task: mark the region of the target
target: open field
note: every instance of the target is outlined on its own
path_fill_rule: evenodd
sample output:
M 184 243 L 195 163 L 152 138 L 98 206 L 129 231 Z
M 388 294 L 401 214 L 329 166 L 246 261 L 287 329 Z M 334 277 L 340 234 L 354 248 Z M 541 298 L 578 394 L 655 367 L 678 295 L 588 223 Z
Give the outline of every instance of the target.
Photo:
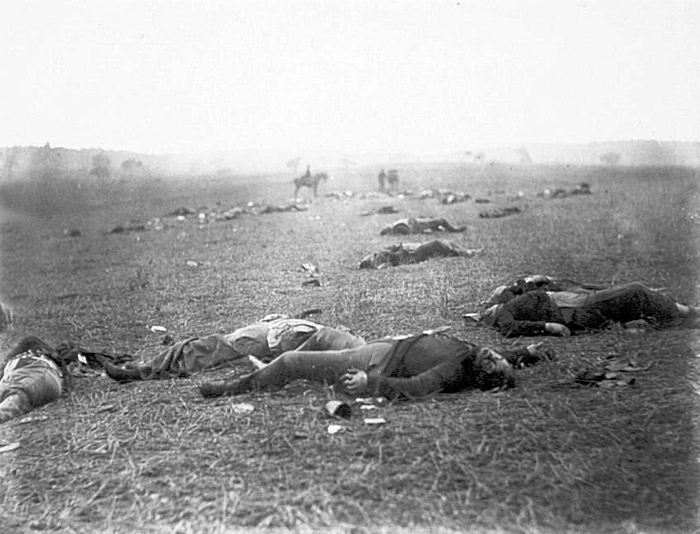
M 330 435 L 321 410 L 332 390 L 299 382 L 280 392 L 206 401 L 195 390 L 201 380 L 243 372 L 247 367 L 189 379 L 120 385 L 101 375 L 76 379 L 73 391 L 57 402 L 0 427 L 0 445 L 20 441 L 20 449 L 0 454 L 0 532 L 229 532 L 282 529 L 347 532 L 696 532 L 700 525 L 699 372 L 700 330 L 673 329 L 633 335 L 619 330 L 565 339 L 547 338 L 558 354 L 557 360 L 518 372 L 518 387 L 501 393 L 473 392 L 390 405 L 379 410 L 387 425 L 366 427 L 358 410 L 344 433 Z M 2 188 L 1 296 L 15 309 L 16 335 L 33 334 L 54 345 L 70 341 L 89 349 L 147 357 L 162 349 L 161 337 L 147 328 L 162 324 L 175 339 L 231 330 L 267 315 L 320 308 L 319 323 L 346 325 L 368 339 L 450 325 L 455 335 L 499 348 L 514 343 L 489 330 L 466 324 L 461 318 L 512 275 L 537 272 L 597 283 L 645 282 L 691 304 L 699 303 L 700 185 L 698 170 L 549 167 L 489 167 L 483 175 L 468 166 L 428 164 L 400 167 L 404 189 L 446 187 L 490 199 L 492 203 L 442 205 L 433 199 L 333 199 L 320 196 L 307 211 L 250 216 L 202 225 L 192 218 L 161 230 L 108 234 L 129 219 L 149 220 L 182 207 L 245 206 L 248 201 L 288 202 L 294 189 L 288 177 L 204 178 L 88 186 L 80 183 L 7 185 Z M 486 249 L 474 258 L 451 258 L 377 271 L 359 271 L 359 258 L 401 239 L 378 236 L 384 223 L 410 216 L 441 216 L 469 230 L 446 237 L 465 247 Z M 573 376 L 612 355 L 633 357 L 652 368 L 636 374 L 635 385 L 611 389 L 571 387 Z M 376 170 L 339 171 L 320 190 L 374 191 Z M 594 194 L 548 200 L 534 196 L 546 187 L 572 187 L 585 180 Z M 479 219 L 479 211 L 518 204 L 523 213 L 501 219 Z M 302 262 L 319 267 L 321 287 L 303 286 Z M 361 211 L 389 204 L 401 210 L 398 215 L 359 216 Z M 235 402 L 252 402 L 253 413 L 236 414 Z M 80 229 L 80 237 L 64 236 L 64 229 Z M 520 190 L 525 198 L 509 201 Z

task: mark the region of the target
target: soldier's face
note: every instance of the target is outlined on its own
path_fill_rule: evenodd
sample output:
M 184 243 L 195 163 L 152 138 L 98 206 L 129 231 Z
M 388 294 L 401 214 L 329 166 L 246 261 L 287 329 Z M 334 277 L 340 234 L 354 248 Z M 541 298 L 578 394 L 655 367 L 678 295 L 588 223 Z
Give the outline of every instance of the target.
M 483 370 L 488 372 L 499 371 L 503 371 L 510 368 L 510 365 L 504 357 L 494 350 L 487 347 L 485 347 L 480 350 L 479 354 L 478 363 Z
M 477 366 L 483 374 L 483 382 L 482 387 L 488 389 L 501 386 L 512 386 L 514 382 L 514 376 L 513 369 L 509 362 L 501 355 L 497 352 L 487 347 L 483 347 L 479 352 L 476 362 Z

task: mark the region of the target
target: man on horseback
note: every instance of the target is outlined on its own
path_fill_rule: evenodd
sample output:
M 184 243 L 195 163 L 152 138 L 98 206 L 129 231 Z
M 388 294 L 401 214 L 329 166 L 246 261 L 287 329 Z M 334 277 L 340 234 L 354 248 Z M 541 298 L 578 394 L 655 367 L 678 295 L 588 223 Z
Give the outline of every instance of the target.
M 312 175 L 310 171 L 310 165 L 308 165 L 304 175 L 298 178 L 294 179 L 295 189 L 294 198 L 297 199 L 299 191 L 303 187 L 307 187 L 313 189 L 314 197 L 317 197 L 318 182 L 327 180 L 329 176 L 325 173 L 319 173 Z

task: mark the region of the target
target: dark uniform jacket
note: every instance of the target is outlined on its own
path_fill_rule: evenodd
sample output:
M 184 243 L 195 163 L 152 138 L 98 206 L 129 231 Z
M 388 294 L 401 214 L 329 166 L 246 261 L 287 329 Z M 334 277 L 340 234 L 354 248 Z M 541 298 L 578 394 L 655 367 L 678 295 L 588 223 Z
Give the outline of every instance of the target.
M 484 380 L 484 375 L 475 367 L 475 360 L 480 348 L 470 343 L 447 337 L 423 334 L 396 341 L 388 355 L 379 363 L 368 370 L 368 390 L 371 395 L 390 398 L 403 397 L 412 398 L 423 397 L 436 393 L 452 393 L 471 388 L 480 388 L 489 389 L 502 384 L 494 384 Z

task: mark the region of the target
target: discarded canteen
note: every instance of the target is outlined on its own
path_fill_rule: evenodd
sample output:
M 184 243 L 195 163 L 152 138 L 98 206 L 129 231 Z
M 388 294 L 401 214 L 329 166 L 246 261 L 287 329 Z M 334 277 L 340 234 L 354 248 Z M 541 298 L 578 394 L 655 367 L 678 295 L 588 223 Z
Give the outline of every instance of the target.
M 326 403 L 325 408 L 326 411 L 329 415 L 334 417 L 349 418 L 352 416 L 352 409 L 349 404 L 341 401 L 334 400 Z

